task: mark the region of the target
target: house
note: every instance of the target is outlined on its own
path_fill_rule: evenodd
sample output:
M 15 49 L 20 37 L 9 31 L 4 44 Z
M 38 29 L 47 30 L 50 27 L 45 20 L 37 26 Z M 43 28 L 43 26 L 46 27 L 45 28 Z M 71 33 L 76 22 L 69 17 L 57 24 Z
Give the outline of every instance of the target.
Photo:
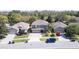
M 64 31 L 67 26 L 67 25 L 59 21 L 55 22 L 53 25 L 54 31 L 55 33 L 59 32 L 60 33 L 64 33 Z
M 38 20 L 34 21 L 31 25 L 31 28 L 32 32 L 43 32 L 48 25 L 49 23 L 47 21 L 43 20 Z
M 13 34 L 14 33 L 18 33 L 19 31 L 19 29 L 24 30 L 26 32 L 27 32 L 29 28 L 30 28 L 28 23 L 22 22 L 20 22 L 12 26 L 10 26 L 8 30 L 9 30 L 9 33 Z
M 75 20 L 76 22 L 74 23 L 79 23 L 79 17 L 76 17 Z
M 67 25 L 79 25 L 79 17 L 76 17 L 74 22 L 71 22 Z

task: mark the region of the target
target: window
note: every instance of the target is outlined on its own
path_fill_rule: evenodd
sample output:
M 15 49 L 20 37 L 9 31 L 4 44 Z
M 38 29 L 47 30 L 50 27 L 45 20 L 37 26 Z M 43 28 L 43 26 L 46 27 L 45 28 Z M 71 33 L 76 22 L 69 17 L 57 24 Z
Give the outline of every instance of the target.
M 32 28 L 35 28 L 35 25 L 32 25 Z
M 37 25 L 37 28 L 46 28 L 46 25 Z

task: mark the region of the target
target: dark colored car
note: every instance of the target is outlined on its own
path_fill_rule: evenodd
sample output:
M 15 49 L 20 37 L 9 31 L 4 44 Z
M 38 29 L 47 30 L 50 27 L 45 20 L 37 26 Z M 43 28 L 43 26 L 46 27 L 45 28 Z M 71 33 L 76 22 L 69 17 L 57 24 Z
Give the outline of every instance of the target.
M 58 36 L 61 36 L 60 32 L 56 32 L 57 37 Z
M 54 38 L 49 38 L 44 42 L 47 43 L 55 43 L 56 39 Z

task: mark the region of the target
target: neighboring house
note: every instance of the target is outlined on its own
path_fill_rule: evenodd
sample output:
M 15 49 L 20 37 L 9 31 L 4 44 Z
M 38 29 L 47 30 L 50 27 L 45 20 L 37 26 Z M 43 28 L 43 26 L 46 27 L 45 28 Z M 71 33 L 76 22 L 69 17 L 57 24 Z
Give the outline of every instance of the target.
M 53 25 L 54 31 L 55 33 L 59 32 L 60 33 L 64 33 L 64 31 L 67 26 L 67 25 L 59 21 L 57 23 L 56 21 Z
M 79 17 L 77 17 L 75 18 L 76 22 L 74 23 L 79 23 Z
M 47 21 L 43 20 L 37 20 L 35 21 L 31 24 L 31 28 L 32 32 L 40 32 L 44 31 L 46 27 L 47 27 L 49 23 Z
M 26 32 L 27 32 L 29 28 L 30 28 L 28 23 L 22 22 L 20 22 L 12 26 L 10 26 L 8 30 L 9 30 L 9 33 L 13 34 L 14 33 L 18 33 L 19 29 L 24 30 Z
M 75 25 L 73 24 L 78 25 L 79 25 L 79 17 L 77 17 L 75 18 L 76 22 L 71 22 L 67 25 Z

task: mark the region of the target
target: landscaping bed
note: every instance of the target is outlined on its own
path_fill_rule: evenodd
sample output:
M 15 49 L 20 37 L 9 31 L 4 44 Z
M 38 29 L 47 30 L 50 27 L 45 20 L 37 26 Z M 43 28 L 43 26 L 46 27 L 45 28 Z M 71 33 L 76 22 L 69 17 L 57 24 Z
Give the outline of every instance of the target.
M 41 36 L 40 41 L 44 41 L 44 42 L 49 38 L 55 38 L 57 40 L 55 33 L 48 32 L 46 33 L 42 33 L 42 38 Z

